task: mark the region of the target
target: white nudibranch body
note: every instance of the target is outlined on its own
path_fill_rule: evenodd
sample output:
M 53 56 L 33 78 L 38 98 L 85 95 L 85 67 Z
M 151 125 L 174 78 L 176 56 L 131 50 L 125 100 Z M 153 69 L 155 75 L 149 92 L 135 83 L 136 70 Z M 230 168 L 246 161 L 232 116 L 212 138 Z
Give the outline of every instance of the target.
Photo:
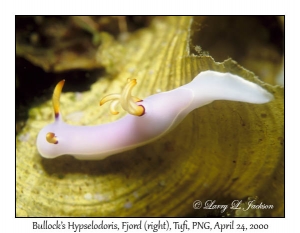
M 136 97 L 131 96 L 131 90 L 136 84 L 136 79 L 129 80 L 121 94 L 113 94 L 106 96 L 100 101 L 100 105 L 112 100 L 110 109 L 112 114 L 119 114 L 115 109 L 116 104 L 120 103 L 123 109 L 129 113 L 124 117 L 114 122 L 97 126 L 74 126 L 64 123 L 59 113 L 59 100 L 61 91 L 64 84 L 64 80 L 58 83 L 53 94 L 53 105 L 55 116 L 55 121 L 51 124 L 44 127 L 39 133 L 37 140 L 37 148 L 40 154 L 46 158 L 54 158 L 65 154 L 72 155 L 77 159 L 86 160 L 97 160 L 106 158 L 108 156 L 144 145 L 157 139 L 165 134 L 178 125 L 187 114 L 195 109 L 210 103 L 216 100 L 223 100 L 238 101 L 256 104 L 268 103 L 274 96 L 256 84 L 245 80 L 239 76 L 228 73 L 221 73 L 213 71 L 206 71 L 200 73 L 189 83 L 173 90 L 156 94 L 148 97 L 142 100 Z

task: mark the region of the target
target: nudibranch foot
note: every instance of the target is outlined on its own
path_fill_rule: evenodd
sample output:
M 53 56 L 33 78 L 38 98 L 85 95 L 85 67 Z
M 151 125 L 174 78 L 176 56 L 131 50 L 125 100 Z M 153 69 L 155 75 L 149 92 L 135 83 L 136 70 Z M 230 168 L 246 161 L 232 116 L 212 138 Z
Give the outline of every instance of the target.
M 117 103 L 121 104 L 122 108 L 130 114 L 137 116 L 141 116 L 145 113 L 145 109 L 144 106 L 136 104 L 136 102 L 140 102 L 142 101 L 140 98 L 132 96 L 131 92 L 133 88 L 136 84 L 136 79 L 128 79 L 125 87 L 121 93 L 122 94 L 111 94 L 107 95 L 101 99 L 100 103 L 100 107 L 101 106 L 107 102 L 112 101 L 111 105 L 110 106 L 110 112 L 114 115 L 118 114 L 119 112 L 115 110 Z

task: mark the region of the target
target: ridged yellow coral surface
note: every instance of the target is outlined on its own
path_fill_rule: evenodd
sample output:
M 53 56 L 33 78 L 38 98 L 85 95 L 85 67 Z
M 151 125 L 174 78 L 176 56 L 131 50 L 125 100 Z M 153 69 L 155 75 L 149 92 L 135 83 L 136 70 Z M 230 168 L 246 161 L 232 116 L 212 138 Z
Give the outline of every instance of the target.
M 78 161 L 69 156 L 65 156 L 52 160 L 44 159 L 38 154 L 35 143 L 36 137 L 41 128 L 53 121 L 51 100 L 32 110 L 26 125 L 20 135 L 28 135 L 30 139 L 21 141 L 17 139 L 16 158 L 16 216 L 207 216 L 208 210 L 193 210 L 194 200 L 216 200 L 216 204 L 228 204 L 237 199 L 256 198 L 256 203 L 272 204 L 274 209 L 255 211 L 254 216 L 284 216 L 284 193 L 283 106 L 283 89 L 263 84 L 254 75 L 231 60 L 220 63 L 215 62 L 210 56 L 198 56 L 190 54 L 189 45 L 191 34 L 192 17 L 168 17 L 155 19 L 149 28 L 141 30 L 131 35 L 127 41 L 121 44 L 108 37 L 101 46 L 97 54 L 97 60 L 107 68 L 107 76 L 100 78 L 91 88 L 89 92 L 82 93 L 80 100 L 76 100 L 74 93 L 63 93 L 61 99 L 61 107 L 64 120 L 71 114 L 81 112 L 82 116 L 77 125 L 95 125 L 114 121 L 125 115 L 123 111 L 117 116 L 112 116 L 109 112 L 109 106 L 99 107 L 99 100 L 106 94 L 120 92 L 128 78 L 135 78 L 139 82 L 135 88 L 135 96 L 142 98 L 161 91 L 167 91 L 189 82 L 201 71 L 210 70 L 234 73 L 259 84 L 275 95 L 275 99 L 268 104 L 258 105 L 237 102 L 217 101 L 194 111 L 176 128 L 170 133 L 154 143 L 123 153 L 111 156 L 102 161 Z M 219 215 L 238 216 L 238 213 L 227 211 Z M 248 211 L 245 215 L 252 216 L 254 212 Z

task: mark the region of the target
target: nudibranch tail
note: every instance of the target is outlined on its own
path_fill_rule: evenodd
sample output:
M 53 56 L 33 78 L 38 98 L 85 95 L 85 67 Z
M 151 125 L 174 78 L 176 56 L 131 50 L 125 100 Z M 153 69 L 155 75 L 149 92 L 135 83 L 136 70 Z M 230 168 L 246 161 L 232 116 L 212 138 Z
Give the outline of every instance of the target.
M 60 95 L 62 91 L 63 85 L 64 87 L 65 80 L 61 80 L 56 86 L 53 93 L 52 102 L 54 111 L 55 119 L 57 120 L 59 118 L 60 104 Z
M 197 108 L 212 102 L 216 100 L 224 100 L 245 102 L 249 103 L 258 104 L 267 103 L 273 99 L 273 95 L 261 87 L 257 84 L 246 80 L 236 75 L 229 73 L 221 73 L 213 71 L 204 71 L 199 74 L 189 83 L 179 88 L 184 88 L 192 90 L 194 94 L 194 99 L 191 108 Z
M 110 106 L 110 112 L 114 115 L 118 114 L 119 112 L 115 110 L 117 103 L 120 103 L 121 107 L 130 114 L 133 115 L 137 116 L 141 116 L 145 113 L 145 109 L 144 106 L 136 104 L 136 102 L 140 102 L 142 101 L 140 98 L 132 96 L 131 92 L 133 88 L 136 84 L 136 79 L 128 79 L 125 87 L 121 93 L 122 94 L 111 94 L 107 95 L 101 99 L 100 104 L 101 107 L 104 104 L 109 101 L 113 101 L 112 102 Z

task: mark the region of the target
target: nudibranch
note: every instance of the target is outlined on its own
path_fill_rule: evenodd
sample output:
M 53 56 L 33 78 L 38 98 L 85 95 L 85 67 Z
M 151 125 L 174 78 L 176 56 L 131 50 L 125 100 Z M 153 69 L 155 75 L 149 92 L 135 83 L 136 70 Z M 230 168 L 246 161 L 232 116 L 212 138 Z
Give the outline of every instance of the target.
M 136 84 L 136 79 L 129 80 L 122 92 L 119 94 L 112 94 L 105 96 L 100 102 L 100 106 L 111 100 L 110 110 L 112 114 L 118 114 L 116 106 L 119 102 L 123 109 L 129 113 L 122 118 L 114 122 L 96 126 L 74 126 L 64 123 L 59 110 L 60 106 L 60 95 L 64 84 L 64 80 L 59 82 L 55 88 L 52 99 L 55 119 L 54 123 L 46 126 L 39 132 L 37 139 L 37 148 L 42 157 L 49 158 L 54 158 L 59 156 L 68 154 L 73 156 L 77 159 L 86 160 L 97 160 L 106 158 L 108 156 L 141 146 L 151 142 L 161 137 L 178 125 L 187 114 L 195 109 L 217 100 L 239 101 L 256 104 L 261 104 L 269 102 L 273 97 L 273 95 L 258 85 L 230 73 L 221 73 L 213 71 L 206 71 L 200 73 L 189 83 L 173 90 L 152 95 L 142 100 L 131 95 L 131 91 Z

